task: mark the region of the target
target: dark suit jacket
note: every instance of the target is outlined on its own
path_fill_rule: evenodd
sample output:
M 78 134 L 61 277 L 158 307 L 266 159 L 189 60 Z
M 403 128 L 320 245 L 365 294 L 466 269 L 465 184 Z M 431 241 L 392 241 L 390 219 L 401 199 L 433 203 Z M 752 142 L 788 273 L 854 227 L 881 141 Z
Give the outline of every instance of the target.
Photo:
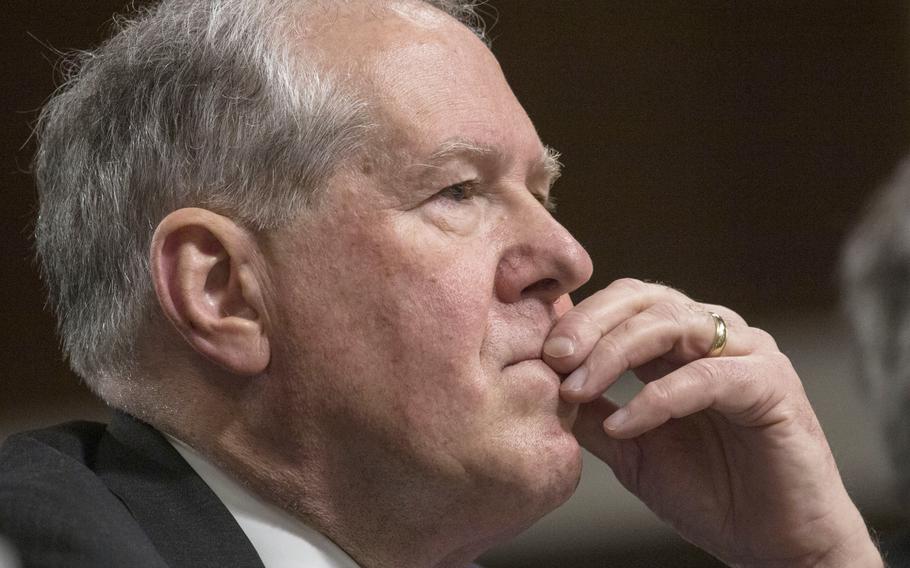
M 225 567 L 263 568 L 255 549 L 222 503 L 165 439 L 151 427 L 124 414 L 117 414 L 110 425 L 88 422 L 74 422 L 51 428 L 11 436 L 0 449 L 0 532 L 19 551 L 24 567 L 109 567 L 128 568 Z

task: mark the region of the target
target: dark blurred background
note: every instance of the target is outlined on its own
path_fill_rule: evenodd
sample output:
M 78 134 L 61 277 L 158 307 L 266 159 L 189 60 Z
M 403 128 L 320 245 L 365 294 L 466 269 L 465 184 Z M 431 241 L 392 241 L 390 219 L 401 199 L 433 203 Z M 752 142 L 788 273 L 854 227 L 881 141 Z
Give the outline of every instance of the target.
M 837 310 L 836 264 L 841 240 L 876 187 L 888 176 L 910 142 L 910 83 L 907 4 L 902 1 L 665 1 L 661 2 L 496 0 L 486 11 L 495 54 L 546 143 L 562 151 L 566 174 L 557 187 L 558 216 L 591 252 L 596 274 L 581 296 L 625 275 L 666 282 L 701 300 L 727 304 L 774 333 L 803 376 L 852 492 L 873 525 L 885 531 L 902 515 L 890 497 L 889 475 L 873 420 L 856 387 L 847 334 Z M 2 281 L 0 287 L 4 317 L 0 347 L 4 371 L 0 391 L 0 438 L 15 429 L 74 416 L 103 417 L 104 412 L 62 363 L 33 260 L 29 234 L 37 204 L 28 169 L 34 146 L 29 134 L 39 108 L 58 84 L 57 52 L 92 47 L 108 34 L 111 16 L 128 4 L 120 1 L 7 0 L 3 4 L 2 123 Z M 608 470 L 591 465 L 577 499 L 515 543 L 488 556 L 488 566 L 710 566 L 714 563 L 675 538 L 616 488 Z

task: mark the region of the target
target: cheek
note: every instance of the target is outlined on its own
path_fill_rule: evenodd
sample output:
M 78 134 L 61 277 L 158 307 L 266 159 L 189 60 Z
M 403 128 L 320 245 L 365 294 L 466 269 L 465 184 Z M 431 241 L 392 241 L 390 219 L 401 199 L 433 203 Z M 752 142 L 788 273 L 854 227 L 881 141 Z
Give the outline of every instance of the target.
M 480 373 L 480 353 L 488 325 L 496 261 L 479 241 L 442 235 L 436 226 L 390 222 L 378 225 L 355 225 L 318 249 L 300 270 L 301 278 L 288 284 L 292 295 L 288 314 L 299 350 L 298 358 L 317 361 L 322 372 L 340 376 L 337 380 L 354 382 L 357 389 L 378 390 L 382 396 L 396 389 L 407 396 L 468 396 L 480 387 L 471 383 Z
M 390 321 L 410 322 L 405 327 L 416 344 L 433 343 L 434 339 L 425 332 L 436 334 L 436 339 L 452 347 L 473 345 L 476 355 L 486 329 L 493 293 L 496 262 L 495 253 L 488 240 L 478 234 L 481 216 L 480 207 L 440 204 L 425 208 L 415 215 L 399 215 L 390 226 L 391 234 L 376 247 L 376 261 L 383 267 L 388 279 L 383 285 L 395 299 L 385 307 L 391 308 Z M 437 215 L 440 209 L 455 209 L 457 214 Z
M 395 265 L 383 287 L 387 294 L 382 298 L 376 298 L 379 309 L 376 314 L 379 326 L 390 332 L 388 338 L 401 349 L 403 358 L 420 359 L 437 364 L 454 367 L 477 362 L 488 324 L 492 282 L 473 255 L 453 247 L 443 254 L 428 254 L 423 251 L 403 251 L 395 260 Z
M 374 342 L 380 342 L 375 369 L 383 368 L 394 385 L 394 402 L 405 407 L 400 409 L 406 417 L 418 408 L 414 421 L 427 420 L 427 408 L 446 421 L 461 422 L 470 412 L 485 404 L 490 392 L 482 359 L 491 310 L 495 261 L 482 242 L 440 234 L 436 227 L 423 224 L 416 227 L 396 225 L 395 238 L 387 239 L 373 260 L 382 267 L 386 278 L 369 292 L 376 295 L 368 304 L 376 308 L 368 325 Z

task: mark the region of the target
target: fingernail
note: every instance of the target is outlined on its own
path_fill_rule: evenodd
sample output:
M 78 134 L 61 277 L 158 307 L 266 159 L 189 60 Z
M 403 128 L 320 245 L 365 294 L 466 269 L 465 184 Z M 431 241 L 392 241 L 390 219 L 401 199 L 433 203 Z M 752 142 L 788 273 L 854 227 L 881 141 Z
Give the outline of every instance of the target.
M 568 376 L 562 385 L 562 390 L 569 391 L 580 391 L 586 382 L 588 370 L 584 367 L 579 367 Z
M 543 347 L 543 351 L 545 354 L 555 358 L 561 358 L 569 356 L 573 354 L 575 350 L 574 342 L 570 339 L 565 337 L 556 337 L 548 340 Z
M 610 415 L 604 423 L 604 428 L 607 430 L 618 430 L 628 419 L 630 414 L 626 408 L 620 408 Z

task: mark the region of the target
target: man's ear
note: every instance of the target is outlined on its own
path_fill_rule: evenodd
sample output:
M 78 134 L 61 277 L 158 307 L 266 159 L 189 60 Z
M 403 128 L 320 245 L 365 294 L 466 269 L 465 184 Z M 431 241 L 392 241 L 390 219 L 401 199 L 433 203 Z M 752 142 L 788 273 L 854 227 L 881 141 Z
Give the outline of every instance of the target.
M 162 220 L 155 231 L 150 248 L 151 269 L 155 291 L 162 310 L 185 340 L 199 353 L 231 373 L 248 376 L 260 373 L 269 365 L 270 353 L 265 304 L 261 253 L 253 235 L 229 219 L 205 209 L 186 208 L 174 211 Z

